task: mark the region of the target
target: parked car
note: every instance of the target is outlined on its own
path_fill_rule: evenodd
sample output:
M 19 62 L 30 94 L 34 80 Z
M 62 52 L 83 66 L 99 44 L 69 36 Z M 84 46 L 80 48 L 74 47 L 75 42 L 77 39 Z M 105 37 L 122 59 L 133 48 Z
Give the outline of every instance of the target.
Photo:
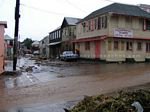
M 73 53 L 73 51 L 65 51 L 60 55 L 60 59 L 65 61 L 72 60 L 77 60 L 79 58 L 78 54 Z

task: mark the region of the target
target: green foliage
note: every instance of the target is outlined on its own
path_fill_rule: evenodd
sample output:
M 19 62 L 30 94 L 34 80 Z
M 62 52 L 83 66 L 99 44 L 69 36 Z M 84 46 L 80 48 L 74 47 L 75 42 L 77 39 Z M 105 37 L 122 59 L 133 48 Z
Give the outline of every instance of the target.
M 31 49 L 31 46 L 33 42 L 33 40 L 29 38 L 27 38 L 23 41 L 24 45 L 25 47 L 26 45 L 27 49 Z

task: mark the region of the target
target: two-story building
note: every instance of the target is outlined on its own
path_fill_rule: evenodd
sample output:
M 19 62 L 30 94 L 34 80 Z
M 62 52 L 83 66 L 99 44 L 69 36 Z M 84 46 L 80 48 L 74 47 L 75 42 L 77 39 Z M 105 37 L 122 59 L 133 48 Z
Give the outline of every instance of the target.
M 61 46 L 62 44 L 61 48 L 62 46 L 62 51 L 70 50 L 74 51 L 75 50 L 75 46 L 73 42 L 74 39 L 75 41 L 76 37 L 76 23 L 80 21 L 78 20 L 82 20 L 78 18 L 69 17 L 65 17 L 63 21 L 61 26 L 62 32 L 62 41 Z
M 139 62 L 144 61 L 150 59 L 150 14 L 143 10 L 138 6 L 125 4 L 113 3 L 113 4 L 97 10 L 93 12 L 79 22 L 78 21 L 77 28 L 77 38 L 75 42 L 76 48 L 77 49 L 79 49 L 81 58 L 96 59 L 103 60 L 111 62 L 126 61 L 129 59 L 133 59 L 135 61 Z
M 7 23 L 4 21 L 0 21 L 0 46 L 1 44 L 0 51 L 0 74 L 4 72 L 4 48 L 5 50 L 4 43 L 5 45 L 4 38 L 5 28 L 7 28 Z
M 13 55 L 13 45 L 14 39 L 9 36 L 10 35 L 6 35 L 4 36 L 5 44 L 5 58 L 8 59 L 12 59 Z
M 40 41 L 40 46 L 39 44 L 40 48 L 40 56 L 47 58 L 49 58 L 49 44 L 48 46 L 49 42 L 49 36 L 50 35 L 46 36 Z
M 61 32 L 61 28 L 59 27 L 53 31 L 49 33 L 49 45 L 48 43 L 49 47 L 49 54 L 50 58 L 54 58 L 59 57 L 59 56 L 61 52 L 61 44 L 62 38 L 61 34 L 62 36 Z

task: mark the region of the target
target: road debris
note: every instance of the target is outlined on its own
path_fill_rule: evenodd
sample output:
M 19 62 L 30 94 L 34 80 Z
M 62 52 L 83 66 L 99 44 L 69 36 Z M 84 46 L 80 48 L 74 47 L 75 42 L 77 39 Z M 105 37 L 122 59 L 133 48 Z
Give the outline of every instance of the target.
M 112 96 L 101 95 L 97 96 L 84 96 L 86 97 L 69 111 L 70 112 L 137 112 L 137 111 L 131 104 L 136 101 L 137 102 L 142 105 L 143 109 L 144 107 L 144 112 L 149 112 L 150 110 L 150 90 L 137 90 L 133 92 L 125 92 L 121 91 L 116 94 L 118 95 Z

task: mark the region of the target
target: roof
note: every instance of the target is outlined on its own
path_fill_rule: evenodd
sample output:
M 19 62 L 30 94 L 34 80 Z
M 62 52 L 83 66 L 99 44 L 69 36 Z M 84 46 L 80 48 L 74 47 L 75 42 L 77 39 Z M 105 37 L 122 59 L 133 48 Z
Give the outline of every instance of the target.
M 9 36 L 9 35 L 5 35 L 4 38 L 6 40 L 12 40 L 14 39 Z
M 7 22 L 5 21 L 0 21 L 0 25 L 4 25 L 5 28 L 7 28 Z
M 39 45 L 39 41 L 34 41 L 32 44 L 32 46 L 37 45 Z
M 69 25 L 76 25 L 77 22 L 80 22 L 78 21 L 82 19 L 79 18 L 67 17 L 64 18 L 68 24 Z
M 49 33 L 49 34 L 54 32 L 58 30 L 60 30 L 61 26 L 58 27 L 52 31 L 50 32 Z
M 101 15 L 105 13 L 111 12 L 117 14 L 132 16 L 147 18 L 150 18 L 150 14 L 143 10 L 138 6 L 134 5 L 130 5 L 117 3 L 112 3 L 114 4 L 111 4 L 103 8 L 97 10 L 93 12 L 80 21 L 81 22 L 85 20 L 88 20 L 95 17 L 99 15 Z

